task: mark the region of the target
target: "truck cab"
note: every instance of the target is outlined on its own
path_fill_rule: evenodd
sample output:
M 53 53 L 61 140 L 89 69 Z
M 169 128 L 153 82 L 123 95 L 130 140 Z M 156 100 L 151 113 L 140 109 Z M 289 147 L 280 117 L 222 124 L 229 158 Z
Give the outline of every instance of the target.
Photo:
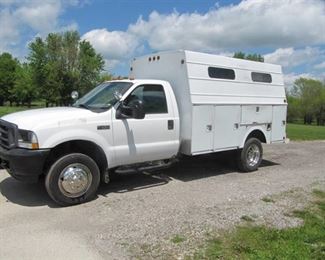
M 151 161 L 157 161 L 171 158 L 177 155 L 179 147 L 179 118 L 176 100 L 169 83 L 161 80 L 125 80 L 104 82 L 80 99 L 71 107 L 46 108 L 14 113 L 3 117 L 0 121 L 1 136 L 0 141 L 0 155 L 2 164 L 12 176 L 19 180 L 27 182 L 37 182 L 42 174 L 46 174 L 46 187 L 49 194 L 56 202 L 62 205 L 69 205 L 82 202 L 88 199 L 98 187 L 100 179 L 104 179 L 108 182 L 108 171 L 119 166 Z

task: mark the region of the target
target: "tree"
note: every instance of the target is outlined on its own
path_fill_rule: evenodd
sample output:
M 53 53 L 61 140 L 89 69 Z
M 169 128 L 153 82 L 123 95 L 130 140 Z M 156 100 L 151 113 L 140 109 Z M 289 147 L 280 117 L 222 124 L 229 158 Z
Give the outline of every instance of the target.
M 104 65 L 104 61 L 101 55 L 97 53 L 89 42 L 85 41 L 80 41 L 80 37 L 78 31 L 68 31 L 64 33 L 50 33 L 44 41 L 40 38 L 36 38 L 29 46 L 30 52 L 28 56 L 32 70 L 33 78 L 35 84 L 40 91 L 41 97 L 45 99 L 47 106 L 51 104 L 60 105 L 68 105 L 71 101 L 70 94 L 74 89 L 83 94 L 88 91 L 96 85 L 100 78 L 100 73 L 103 69 Z
M 14 86 L 12 90 L 12 94 L 14 97 L 18 105 L 21 103 L 23 105 L 27 104 L 29 108 L 30 106 L 31 108 L 31 103 L 37 96 L 37 90 L 35 85 L 33 82 L 32 74 L 30 66 L 26 63 L 23 64 L 18 66 L 16 72 L 16 77 Z
M 233 58 L 244 59 L 253 61 L 264 62 L 264 57 L 259 54 L 246 54 L 242 52 L 236 52 L 233 57 Z
M 104 73 L 100 75 L 100 79 L 99 82 L 101 83 L 107 81 L 109 81 L 113 79 L 113 75 L 109 73 L 105 72 L 107 73 Z
M 299 98 L 297 97 L 292 96 L 289 94 L 287 94 L 287 100 L 288 104 L 287 113 L 287 121 L 292 123 L 293 122 L 297 121 L 298 119 L 302 118 L 301 103 Z
M 51 90 L 48 86 L 49 73 L 49 69 L 47 53 L 46 43 L 39 37 L 37 37 L 34 42 L 30 43 L 29 48 L 30 52 L 27 58 L 30 66 L 32 79 L 40 94 L 40 97 L 45 99 L 46 103 L 46 106 L 48 106 L 52 96 Z
M 101 55 L 96 53 L 94 49 L 89 42 L 85 41 L 81 41 L 79 45 L 79 71 L 80 75 L 79 80 L 80 78 L 79 86 L 78 90 L 83 94 L 87 92 L 100 81 L 100 73 L 103 69 L 104 65 L 104 61 Z
M 13 103 L 12 89 L 14 87 L 16 75 L 16 70 L 18 65 L 18 61 L 12 57 L 12 55 L 8 53 L 2 53 L 0 56 L 0 106 L 3 106 L 5 101 L 9 101 L 11 105 L 12 101 Z
M 320 81 L 312 79 L 302 78 L 298 78 L 294 83 L 293 89 L 291 91 L 291 96 L 299 99 L 301 113 L 304 119 L 304 124 L 311 124 L 314 118 L 316 118 L 318 124 L 323 125 L 325 120 L 325 85 Z

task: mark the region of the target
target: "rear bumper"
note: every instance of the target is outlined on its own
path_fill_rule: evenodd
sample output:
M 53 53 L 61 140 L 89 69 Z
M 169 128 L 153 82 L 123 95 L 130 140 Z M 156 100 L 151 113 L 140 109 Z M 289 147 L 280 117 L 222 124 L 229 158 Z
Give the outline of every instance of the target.
M 30 183 L 37 182 L 40 176 L 43 172 L 44 166 L 45 161 L 50 151 L 49 149 L 43 150 L 31 150 L 18 148 L 9 150 L 5 150 L 4 148 L 0 147 L 0 161 L 3 168 L 7 169 L 10 175 L 16 179 L 21 181 Z

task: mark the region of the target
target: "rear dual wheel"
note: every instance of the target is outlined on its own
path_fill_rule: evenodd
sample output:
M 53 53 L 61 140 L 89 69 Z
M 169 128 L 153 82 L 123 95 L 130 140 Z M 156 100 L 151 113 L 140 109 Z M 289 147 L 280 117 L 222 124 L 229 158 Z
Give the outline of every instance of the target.
M 58 204 L 64 206 L 79 204 L 87 201 L 94 197 L 98 188 L 100 181 L 100 172 L 98 167 L 94 160 L 85 154 L 77 153 L 72 153 L 59 158 L 51 167 L 47 175 L 46 174 L 45 185 L 46 189 L 50 197 Z
M 244 146 L 243 149 L 238 150 L 237 153 L 237 165 L 240 170 L 245 172 L 249 172 L 257 170 L 261 163 L 263 155 L 263 150 L 261 142 L 256 138 L 251 138 L 246 141 Z

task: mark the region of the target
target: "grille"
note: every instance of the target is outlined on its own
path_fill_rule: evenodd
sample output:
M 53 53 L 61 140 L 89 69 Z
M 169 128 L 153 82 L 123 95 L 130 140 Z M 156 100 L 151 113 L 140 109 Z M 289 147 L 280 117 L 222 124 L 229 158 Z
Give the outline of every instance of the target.
M 15 124 L 10 123 L 4 120 L 0 119 L 0 146 L 5 149 L 11 149 L 16 147 L 16 142 L 17 138 L 18 128 Z

